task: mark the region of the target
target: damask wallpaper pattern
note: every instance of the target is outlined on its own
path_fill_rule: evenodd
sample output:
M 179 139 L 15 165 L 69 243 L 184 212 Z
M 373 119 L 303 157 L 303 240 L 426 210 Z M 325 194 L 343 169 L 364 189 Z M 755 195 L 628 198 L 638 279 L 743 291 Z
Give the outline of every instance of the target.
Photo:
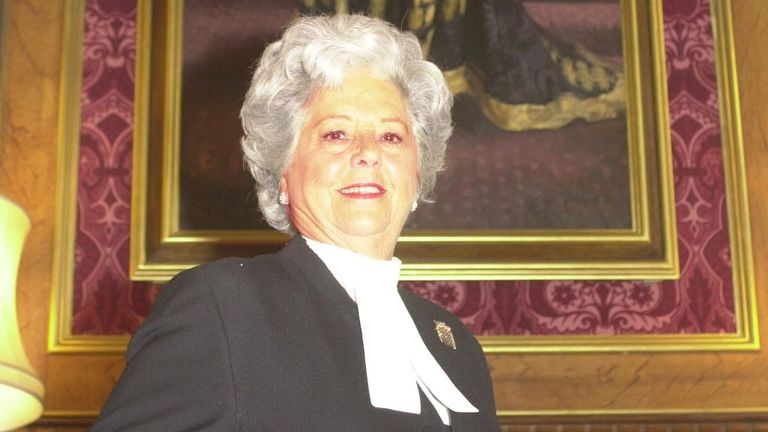
M 122 334 L 134 331 L 147 315 L 156 290 L 150 284 L 130 282 L 127 272 L 129 251 L 134 82 L 136 42 L 136 1 L 117 0 L 103 1 L 88 1 L 85 15 L 78 184 L 78 204 L 74 278 L 72 334 Z
M 640 281 L 468 281 L 408 282 L 402 286 L 449 309 L 479 335 L 653 334 L 670 333 L 726 333 L 735 331 L 734 305 L 712 30 L 709 0 L 664 0 L 664 20 L 673 150 L 675 195 L 682 276 L 679 280 L 654 283 Z M 111 335 L 132 333 L 147 314 L 160 289 L 156 284 L 130 282 L 127 275 L 129 253 L 134 64 L 136 45 L 136 0 L 88 0 L 86 5 L 82 93 L 75 274 L 74 279 L 72 335 Z

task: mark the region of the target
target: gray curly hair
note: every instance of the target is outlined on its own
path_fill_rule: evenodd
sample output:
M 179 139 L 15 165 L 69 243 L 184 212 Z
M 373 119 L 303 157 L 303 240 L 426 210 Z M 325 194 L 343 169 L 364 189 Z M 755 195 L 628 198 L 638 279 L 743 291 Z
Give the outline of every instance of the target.
M 414 35 L 400 31 L 387 22 L 366 16 L 341 14 L 334 16 L 302 17 L 293 22 L 286 30 L 282 38 L 266 47 L 253 76 L 240 113 L 244 134 L 241 141 L 245 163 L 255 180 L 259 206 L 266 221 L 277 230 L 292 234 L 293 227 L 286 210 L 278 201 L 280 182 L 284 171 L 292 159 L 304 118 L 304 106 L 310 95 L 321 88 L 340 86 L 346 72 L 365 68 L 388 79 L 399 88 L 406 100 L 414 134 L 418 143 L 419 176 L 418 195 L 421 201 L 430 201 L 438 171 L 443 168 L 446 143 L 452 132 L 450 112 L 453 100 L 441 71 L 433 64 L 424 60 L 419 42 Z

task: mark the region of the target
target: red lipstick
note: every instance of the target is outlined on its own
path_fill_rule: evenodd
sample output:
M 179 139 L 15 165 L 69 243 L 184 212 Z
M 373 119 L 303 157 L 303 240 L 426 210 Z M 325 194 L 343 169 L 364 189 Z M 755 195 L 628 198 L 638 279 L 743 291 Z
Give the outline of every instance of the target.
M 372 199 L 379 198 L 385 194 L 386 192 L 385 188 L 381 185 L 376 183 L 358 183 L 349 185 L 337 190 L 345 197 L 353 199 Z

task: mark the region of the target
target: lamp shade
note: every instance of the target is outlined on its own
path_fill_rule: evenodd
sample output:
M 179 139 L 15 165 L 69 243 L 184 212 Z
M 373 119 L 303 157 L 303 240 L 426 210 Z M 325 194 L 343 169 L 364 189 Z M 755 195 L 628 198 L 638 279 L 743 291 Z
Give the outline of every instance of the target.
M 30 225 L 29 219 L 21 208 L 0 195 L 0 430 L 5 431 L 14 429 L 32 422 L 41 415 L 44 387 L 33 371 L 24 350 L 18 325 L 16 309 L 16 277 L 24 241 Z

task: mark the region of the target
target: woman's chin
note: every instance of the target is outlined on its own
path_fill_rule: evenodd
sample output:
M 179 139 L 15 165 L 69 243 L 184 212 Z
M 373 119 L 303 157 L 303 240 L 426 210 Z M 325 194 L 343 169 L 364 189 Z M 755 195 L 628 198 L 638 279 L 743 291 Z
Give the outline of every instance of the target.
M 347 235 L 355 237 L 363 237 L 361 238 L 377 236 L 381 234 L 385 231 L 384 227 L 373 224 L 355 224 L 351 225 L 348 225 L 341 227 L 341 231 Z
M 340 231 L 349 236 L 361 238 L 379 236 L 388 232 L 393 232 L 395 236 L 399 235 L 399 228 L 394 230 L 391 226 L 390 220 L 383 220 L 380 218 L 355 217 L 357 218 L 341 222 L 338 227 Z

